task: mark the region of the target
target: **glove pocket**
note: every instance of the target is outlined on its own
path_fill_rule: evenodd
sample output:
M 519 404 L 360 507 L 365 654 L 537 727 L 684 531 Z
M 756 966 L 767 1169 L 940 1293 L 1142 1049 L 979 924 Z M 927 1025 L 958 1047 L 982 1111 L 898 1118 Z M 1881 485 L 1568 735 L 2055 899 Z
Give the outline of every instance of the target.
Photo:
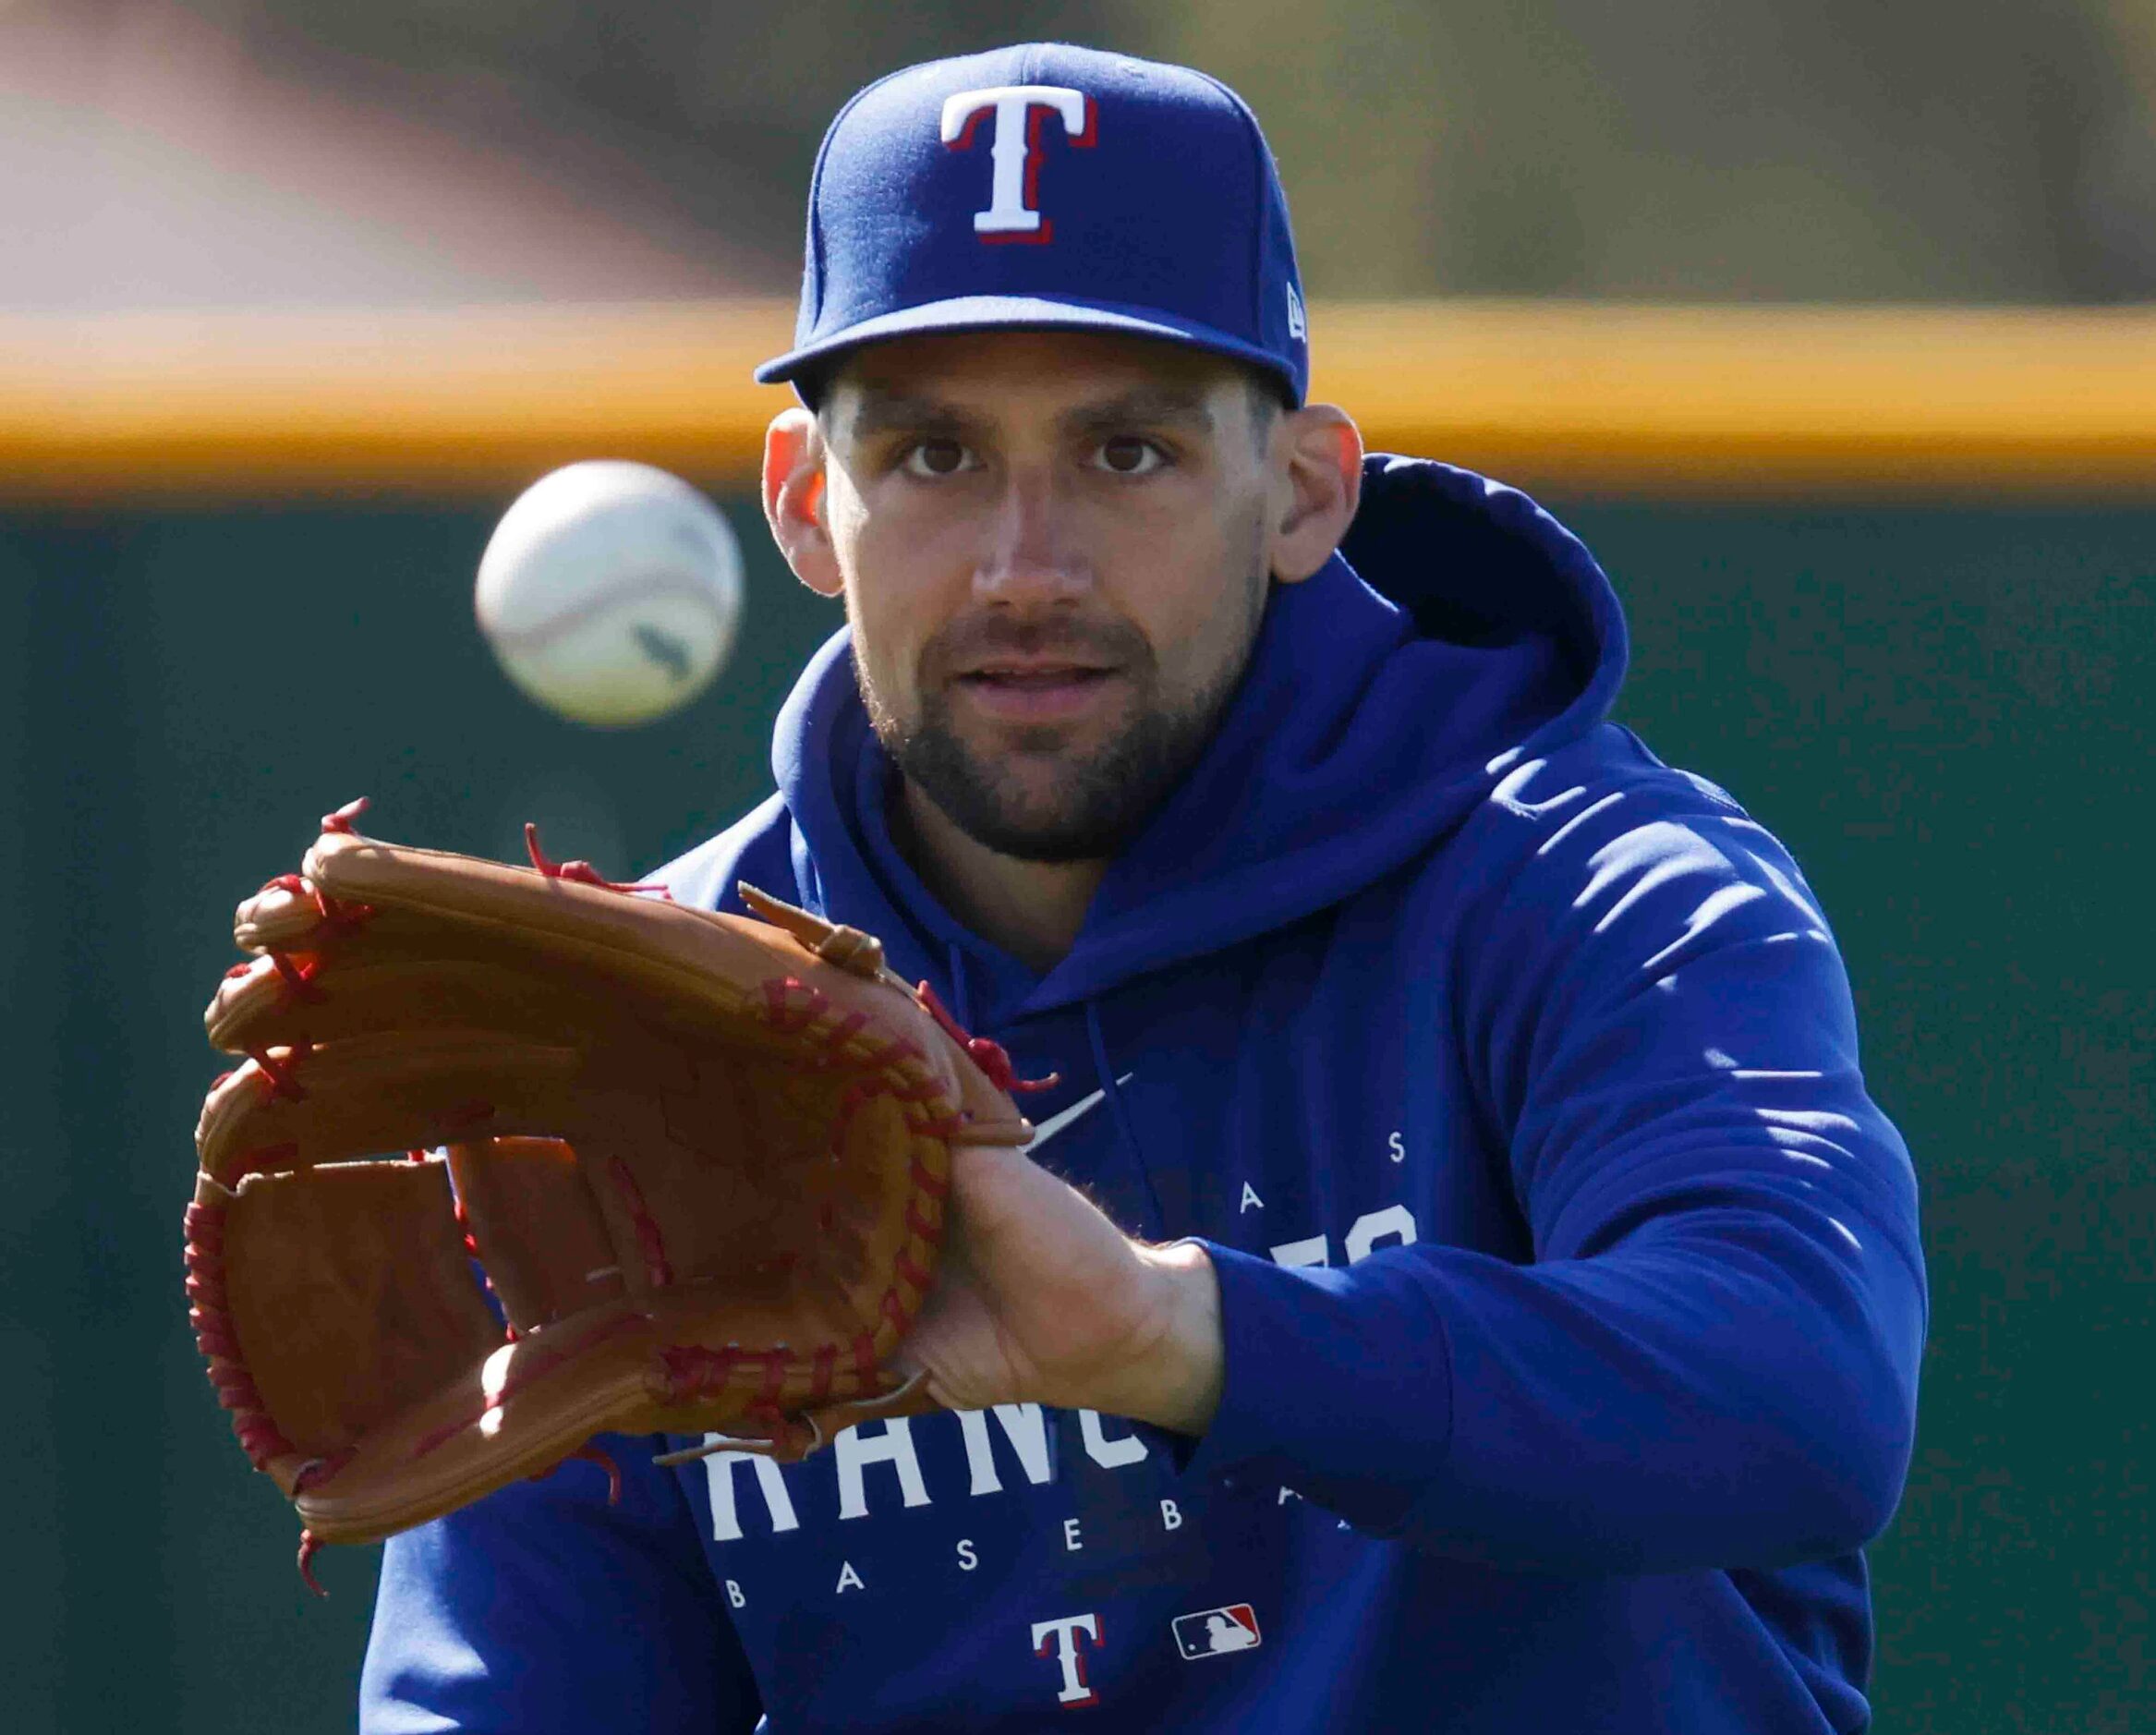
M 574 1147 L 560 1138 L 505 1137 L 451 1145 L 446 1151 L 449 1170 L 470 1248 L 481 1263 L 512 1329 L 523 1335 L 590 1308 L 621 1300 L 625 1292 L 624 1264 Z

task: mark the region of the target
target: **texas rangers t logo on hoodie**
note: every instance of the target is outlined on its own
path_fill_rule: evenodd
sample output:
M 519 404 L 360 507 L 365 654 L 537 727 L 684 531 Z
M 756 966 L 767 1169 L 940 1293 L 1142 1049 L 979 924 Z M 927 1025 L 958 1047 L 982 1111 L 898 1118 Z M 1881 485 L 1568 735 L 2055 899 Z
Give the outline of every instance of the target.
M 1037 205 L 1037 179 L 1044 154 L 1041 134 L 1048 115 L 1056 115 L 1071 146 L 1091 147 L 1096 140 L 1096 105 L 1083 91 L 1063 86 L 1017 85 L 968 91 L 948 98 L 941 111 L 940 136 L 947 148 L 970 150 L 982 116 L 990 116 L 992 173 L 989 208 L 974 213 L 973 226 L 983 242 L 1046 243 L 1052 238 L 1053 223 L 1043 216 Z

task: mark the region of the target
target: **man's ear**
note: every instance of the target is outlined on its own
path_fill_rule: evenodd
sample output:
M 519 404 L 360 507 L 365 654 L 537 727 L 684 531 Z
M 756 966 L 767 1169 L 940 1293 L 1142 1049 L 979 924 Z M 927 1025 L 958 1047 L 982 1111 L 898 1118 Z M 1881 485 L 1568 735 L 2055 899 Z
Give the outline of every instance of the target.
M 1359 430 L 1344 410 L 1328 404 L 1314 404 L 1282 415 L 1274 431 L 1277 512 L 1271 532 L 1271 573 L 1281 583 L 1298 583 L 1313 576 L 1326 564 L 1346 534 L 1359 504 L 1363 448 Z
M 761 478 L 762 503 L 772 538 L 795 575 L 809 589 L 834 599 L 842 593 L 842 577 L 825 518 L 825 449 L 820 428 L 813 413 L 798 406 L 779 414 L 767 430 Z

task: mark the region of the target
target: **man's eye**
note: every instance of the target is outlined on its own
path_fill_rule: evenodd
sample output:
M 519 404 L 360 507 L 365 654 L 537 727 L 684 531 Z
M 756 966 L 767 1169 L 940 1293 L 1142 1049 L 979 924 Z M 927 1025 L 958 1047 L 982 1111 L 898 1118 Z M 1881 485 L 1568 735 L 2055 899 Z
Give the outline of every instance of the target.
M 971 450 L 953 439 L 931 439 L 919 442 L 906 450 L 902 466 L 911 475 L 925 478 L 947 478 L 976 467 L 976 459 Z
M 1118 475 L 1133 476 L 1147 474 L 1160 467 L 1166 461 L 1165 455 L 1154 442 L 1138 436 L 1117 436 L 1103 442 L 1096 450 L 1097 466 Z

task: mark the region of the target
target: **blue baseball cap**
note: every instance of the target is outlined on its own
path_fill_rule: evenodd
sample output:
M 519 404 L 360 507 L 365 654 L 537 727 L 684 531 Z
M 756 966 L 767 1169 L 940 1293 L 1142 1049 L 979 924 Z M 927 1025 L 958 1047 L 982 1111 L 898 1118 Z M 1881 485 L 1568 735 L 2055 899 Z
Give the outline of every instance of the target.
M 950 331 L 1081 329 L 1156 338 L 1249 362 L 1278 379 L 1295 406 L 1305 401 L 1308 375 L 1306 322 L 1286 201 L 1272 154 L 1249 107 L 1221 82 L 1190 69 L 1066 44 L 1027 44 L 907 67 L 865 88 L 839 112 L 820 147 L 809 195 L 805 263 L 794 347 L 757 370 L 759 382 L 801 382 L 839 353 L 884 338 Z

